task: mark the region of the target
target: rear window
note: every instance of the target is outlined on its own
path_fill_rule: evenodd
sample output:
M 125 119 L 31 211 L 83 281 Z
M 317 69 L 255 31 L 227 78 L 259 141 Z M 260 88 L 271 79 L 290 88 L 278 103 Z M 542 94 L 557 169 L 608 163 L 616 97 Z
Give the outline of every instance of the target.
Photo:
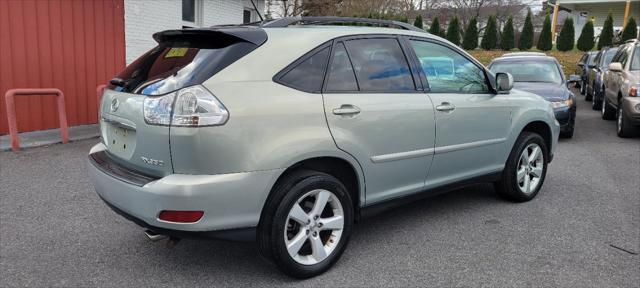
M 259 46 L 236 37 L 222 33 L 210 33 L 199 35 L 195 34 L 181 35 L 174 37 L 167 37 L 155 47 L 130 64 L 110 82 L 109 89 L 124 92 L 147 95 L 158 95 L 168 93 L 189 86 L 200 84 L 211 77 L 224 68 L 251 52 Z

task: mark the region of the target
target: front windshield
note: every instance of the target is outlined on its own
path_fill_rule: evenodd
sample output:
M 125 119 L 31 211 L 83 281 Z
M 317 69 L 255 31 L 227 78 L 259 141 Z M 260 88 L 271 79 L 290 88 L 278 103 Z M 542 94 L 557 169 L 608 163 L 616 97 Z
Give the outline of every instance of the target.
M 490 70 L 494 73 L 503 72 L 510 73 L 513 77 L 515 82 L 533 82 L 556 83 L 562 83 L 562 78 L 555 62 L 547 61 L 534 62 L 532 61 L 511 61 L 505 62 L 495 62 L 490 66 Z
M 617 50 L 618 49 L 610 49 L 605 52 L 604 57 L 602 64 L 602 67 L 608 67 L 608 66 L 611 62 L 614 55 L 616 54 Z

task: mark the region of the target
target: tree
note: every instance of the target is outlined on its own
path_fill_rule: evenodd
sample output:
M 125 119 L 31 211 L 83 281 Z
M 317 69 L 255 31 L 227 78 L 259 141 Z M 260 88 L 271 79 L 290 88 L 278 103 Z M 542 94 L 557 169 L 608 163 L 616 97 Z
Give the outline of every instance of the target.
M 551 22 L 549 13 L 547 13 L 544 21 L 542 30 L 539 37 L 538 42 L 536 48 L 542 51 L 548 51 L 552 49 L 552 41 L 551 26 Z
M 418 28 L 423 29 L 423 20 L 422 15 L 418 14 L 414 22 L 414 26 L 416 26 Z
M 490 16 L 488 20 L 487 27 L 486 25 L 485 30 L 481 43 L 481 48 L 485 50 L 490 50 L 496 47 L 497 41 L 497 27 L 496 20 L 495 16 Z
M 449 23 L 446 34 L 446 39 L 456 45 L 460 45 L 460 27 L 459 20 L 457 16 L 454 16 L 454 17 Z
M 504 50 L 508 51 L 514 48 L 515 44 L 515 37 L 514 33 L 513 20 L 511 16 L 510 15 L 503 29 L 501 43 L 501 48 Z
M 584 52 L 588 51 L 592 49 L 594 45 L 594 28 L 592 20 L 589 20 L 583 27 L 583 28 L 577 42 L 577 48 L 582 51 Z
M 466 28 L 464 34 L 462 45 L 463 49 L 470 50 L 476 49 L 478 46 L 478 34 L 477 21 L 475 17 L 470 20 L 469 24 Z
M 612 14 L 610 11 L 604 23 L 603 28 L 598 40 L 597 49 L 599 50 L 603 47 L 607 47 L 612 46 L 613 42 L 613 19 Z
M 627 22 L 622 34 L 621 39 L 623 42 L 630 39 L 636 39 L 638 34 L 637 25 L 635 19 L 632 17 L 630 17 Z
M 521 50 L 528 50 L 532 48 L 533 44 L 533 39 L 534 35 L 532 19 L 532 13 L 530 9 L 529 9 L 521 32 L 518 44 L 518 49 Z
M 575 41 L 575 33 L 573 21 L 572 17 L 567 17 L 565 20 L 562 28 L 556 43 L 557 49 L 560 51 L 568 51 L 573 50 Z
M 409 23 L 409 21 L 406 15 L 405 17 L 404 15 L 400 17 L 399 16 L 399 20 L 400 22 Z
M 440 28 L 438 16 L 437 18 L 436 16 L 433 20 L 428 32 L 434 35 L 438 36 L 442 35 L 440 33 Z

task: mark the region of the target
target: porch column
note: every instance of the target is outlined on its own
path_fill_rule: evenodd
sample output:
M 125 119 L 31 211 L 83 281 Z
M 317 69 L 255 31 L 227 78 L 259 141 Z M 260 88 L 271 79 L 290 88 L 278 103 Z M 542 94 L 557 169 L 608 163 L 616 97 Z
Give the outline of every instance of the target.
M 628 17 L 630 12 L 631 0 L 627 0 L 626 3 L 624 16 L 623 23 L 623 29 L 625 28 L 627 23 Z
M 556 28 L 559 9 L 559 4 L 556 3 L 554 6 L 553 17 L 551 30 L 552 34 L 552 42 L 555 43 L 556 41 Z M 629 1 L 631 0 L 627 0 Z

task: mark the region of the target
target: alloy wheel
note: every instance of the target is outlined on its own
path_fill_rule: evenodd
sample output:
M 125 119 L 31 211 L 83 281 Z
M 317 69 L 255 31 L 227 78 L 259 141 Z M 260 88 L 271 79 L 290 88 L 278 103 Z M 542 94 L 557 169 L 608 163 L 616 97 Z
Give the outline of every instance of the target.
M 284 238 L 287 250 L 292 259 L 301 264 L 306 265 L 314 265 L 324 260 L 334 251 L 341 239 L 344 226 L 344 210 L 342 205 L 337 196 L 332 192 L 322 189 L 317 189 L 306 193 L 298 199 L 290 210 L 285 225 Z
M 536 191 L 542 177 L 544 164 L 544 156 L 541 147 L 535 143 L 531 143 L 523 150 L 519 159 L 516 174 L 518 186 L 521 191 L 526 194 L 530 194 Z

